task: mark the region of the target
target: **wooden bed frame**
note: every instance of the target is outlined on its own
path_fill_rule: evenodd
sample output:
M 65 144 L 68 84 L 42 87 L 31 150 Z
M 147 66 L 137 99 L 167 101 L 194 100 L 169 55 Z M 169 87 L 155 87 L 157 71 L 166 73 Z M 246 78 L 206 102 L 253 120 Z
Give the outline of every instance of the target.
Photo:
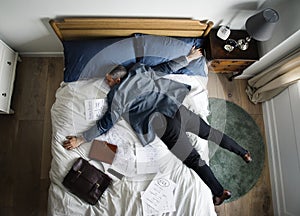
M 210 32 L 214 22 L 205 20 L 202 21 L 190 19 L 178 19 L 148 18 L 93 18 L 83 17 L 81 18 L 65 18 L 61 20 L 50 20 L 50 24 L 58 37 L 62 41 L 67 40 L 102 37 L 108 37 L 129 36 L 135 33 L 139 33 L 156 35 L 167 36 L 190 37 L 204 37 Z

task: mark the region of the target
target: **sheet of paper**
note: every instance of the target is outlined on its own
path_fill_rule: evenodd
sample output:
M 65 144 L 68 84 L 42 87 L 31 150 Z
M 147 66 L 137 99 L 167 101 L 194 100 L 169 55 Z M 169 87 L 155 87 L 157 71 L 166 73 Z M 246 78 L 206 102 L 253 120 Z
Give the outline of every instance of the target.
M 161 213 L 151 206 L 146 202 L 142 200 L 142 203 L 143 215 L 156 215 L 163 214 Z M 143 190 L 141 193 L 141 196 L 143 196 L 144 192 Z
M 124 175 L 127 176 L 133 176 L 136 174 L 136 170 L 135 163 L 136 162 L 134 153 L 133 149 L 129 146 L 120 146 L 122 147 L 118 147 L 118 149 L 117 153 L 116 153 L 112 164 L 112 168 Z
M 92 120 L 96 120 L 100 118 L 100 116 L 102 116 L 106 107 L 105 99 L 94 99 L 90 100 L 85 100 L 85 112 L 86 120 L 90 121 Z
M 159 152 L 157 152 L 157 149 L 150 147 L 147 146 L 143 147 L 137 147 L 136 149 L 137 167 L 137 173 L 140 174 L 154 173 L 158 172 L 159 168 L 158 160 Z
M 158 212 L 159 214 L 176 211 L 174 195 L 173 192 L 176 186 L 176 185 L 172 180 L 165 178 L 160 178 L 160 177 L 152 180 L 152 181 L 146 190 L 141 196 L 143 209 L 145 215 L 150 215 L 154 213 L 154 212 Z
M 137 173 L 140 174 L 156 173 L 159 171 L 160 163 L 161 158 L 166 155 L 166 153 L 165 149 L 159 146 L 156 146 L 148 145 L 144 147 L 136 147 L 136 151 L 137 169 Z

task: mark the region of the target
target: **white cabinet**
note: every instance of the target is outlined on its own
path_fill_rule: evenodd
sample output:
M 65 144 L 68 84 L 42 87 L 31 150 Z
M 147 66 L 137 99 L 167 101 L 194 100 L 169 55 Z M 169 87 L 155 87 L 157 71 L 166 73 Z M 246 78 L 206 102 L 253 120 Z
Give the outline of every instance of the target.
M 0 114 L 4 114 L 4 113 L 8 114 L 13 112 L 10 107 L 11 103 L 11 99 L 13 90 L 13 85 L 15 77 L 16 67 L 18 57 L 18 53 L 13 50 L 9 47 L 2 41 L 0 39 Z

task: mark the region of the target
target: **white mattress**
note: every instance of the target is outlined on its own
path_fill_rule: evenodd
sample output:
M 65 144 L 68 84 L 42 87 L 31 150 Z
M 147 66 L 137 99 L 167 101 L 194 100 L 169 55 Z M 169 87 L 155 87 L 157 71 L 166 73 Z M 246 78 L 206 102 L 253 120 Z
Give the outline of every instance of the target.
M 160 215 L 190 215 L 205 216 L 216 215 L 212 199 L 212 195 L 209 189 L 202 181 L 195 172 L 188 168 L 169 151 L 158 137 L 149 147 L 158 148 L 162 156 L 159 160 L 158 172 L 150 174 L 136 174 L 136 162 L 135 149 L 141 146 L 135 134 L 127 123 L 122 119 L 108 132 L 96 139 L 104 140 L 118 145 L 118 150 L 117 154 L 123 154 L 127 151 L 132 152 L 131 162 L 126 160 L 131 171 L 117 170 L 124 173 L 124 177 L 120 180 L 109 174 L 113 178 L 113 182 L 104 193 L 96 205 L 93 206 L 86 203 L 68 191 L 62 184 L 63 179 L 72 165 L 79 156 L 89 160 L 88 156 L 91 143 L 82 144 L 79 148 L 70 151 L 66 150 L 62 147 L 62 142 L 67 135 L 77 135 L 91 126 L 96 122 L 85 120 L 84 100 L 89 99 L 94 99 L 105 98 L 108 88 L 104 81 L 100 79 L 97 80 L 88 80 L 69 83 L 62 83 L 56 94 L 56 100 L 51 110 L 53 131 L 52 144 L 52 161 L 50 173 L 51 182 L 48 199 L 48 215 L 53 215 L 57 216 L 62 215 L 110 215 L 143 215 L 141 197 L 141 192 L 145 191 L 153 178 L 158 176 L 168 178 L 177 183 L 174 192 L 176 211 Z M 167 75 L 172 79 L 192 85 L 192 90 L 186 98 L 184 104 L 190 109 L 200 115 L 205 119 L 209 113 L 208 108 L 208 100 L 206 88 L 207 78 L 197 76 L 175 75 Z M 204 159 L 208 162 L 208 150 L 207 141 L 200 138 L 192 134 L 188 134 L 191 141 L 194 146 Z M 109 165 L 95 161 L 89 161 L 94 165 L 103 171 L 106 171 Z

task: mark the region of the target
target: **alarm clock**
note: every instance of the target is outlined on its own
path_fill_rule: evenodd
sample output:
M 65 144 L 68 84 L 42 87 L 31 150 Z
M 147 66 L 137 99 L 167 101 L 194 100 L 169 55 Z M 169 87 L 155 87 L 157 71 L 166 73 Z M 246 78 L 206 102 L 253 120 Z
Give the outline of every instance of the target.
M 231 31 L 230 30 L 229 26 L 221 26 L 218 31 L 217 34 L 217 36 L 223 40 L 227 40 L 229 36 Z

